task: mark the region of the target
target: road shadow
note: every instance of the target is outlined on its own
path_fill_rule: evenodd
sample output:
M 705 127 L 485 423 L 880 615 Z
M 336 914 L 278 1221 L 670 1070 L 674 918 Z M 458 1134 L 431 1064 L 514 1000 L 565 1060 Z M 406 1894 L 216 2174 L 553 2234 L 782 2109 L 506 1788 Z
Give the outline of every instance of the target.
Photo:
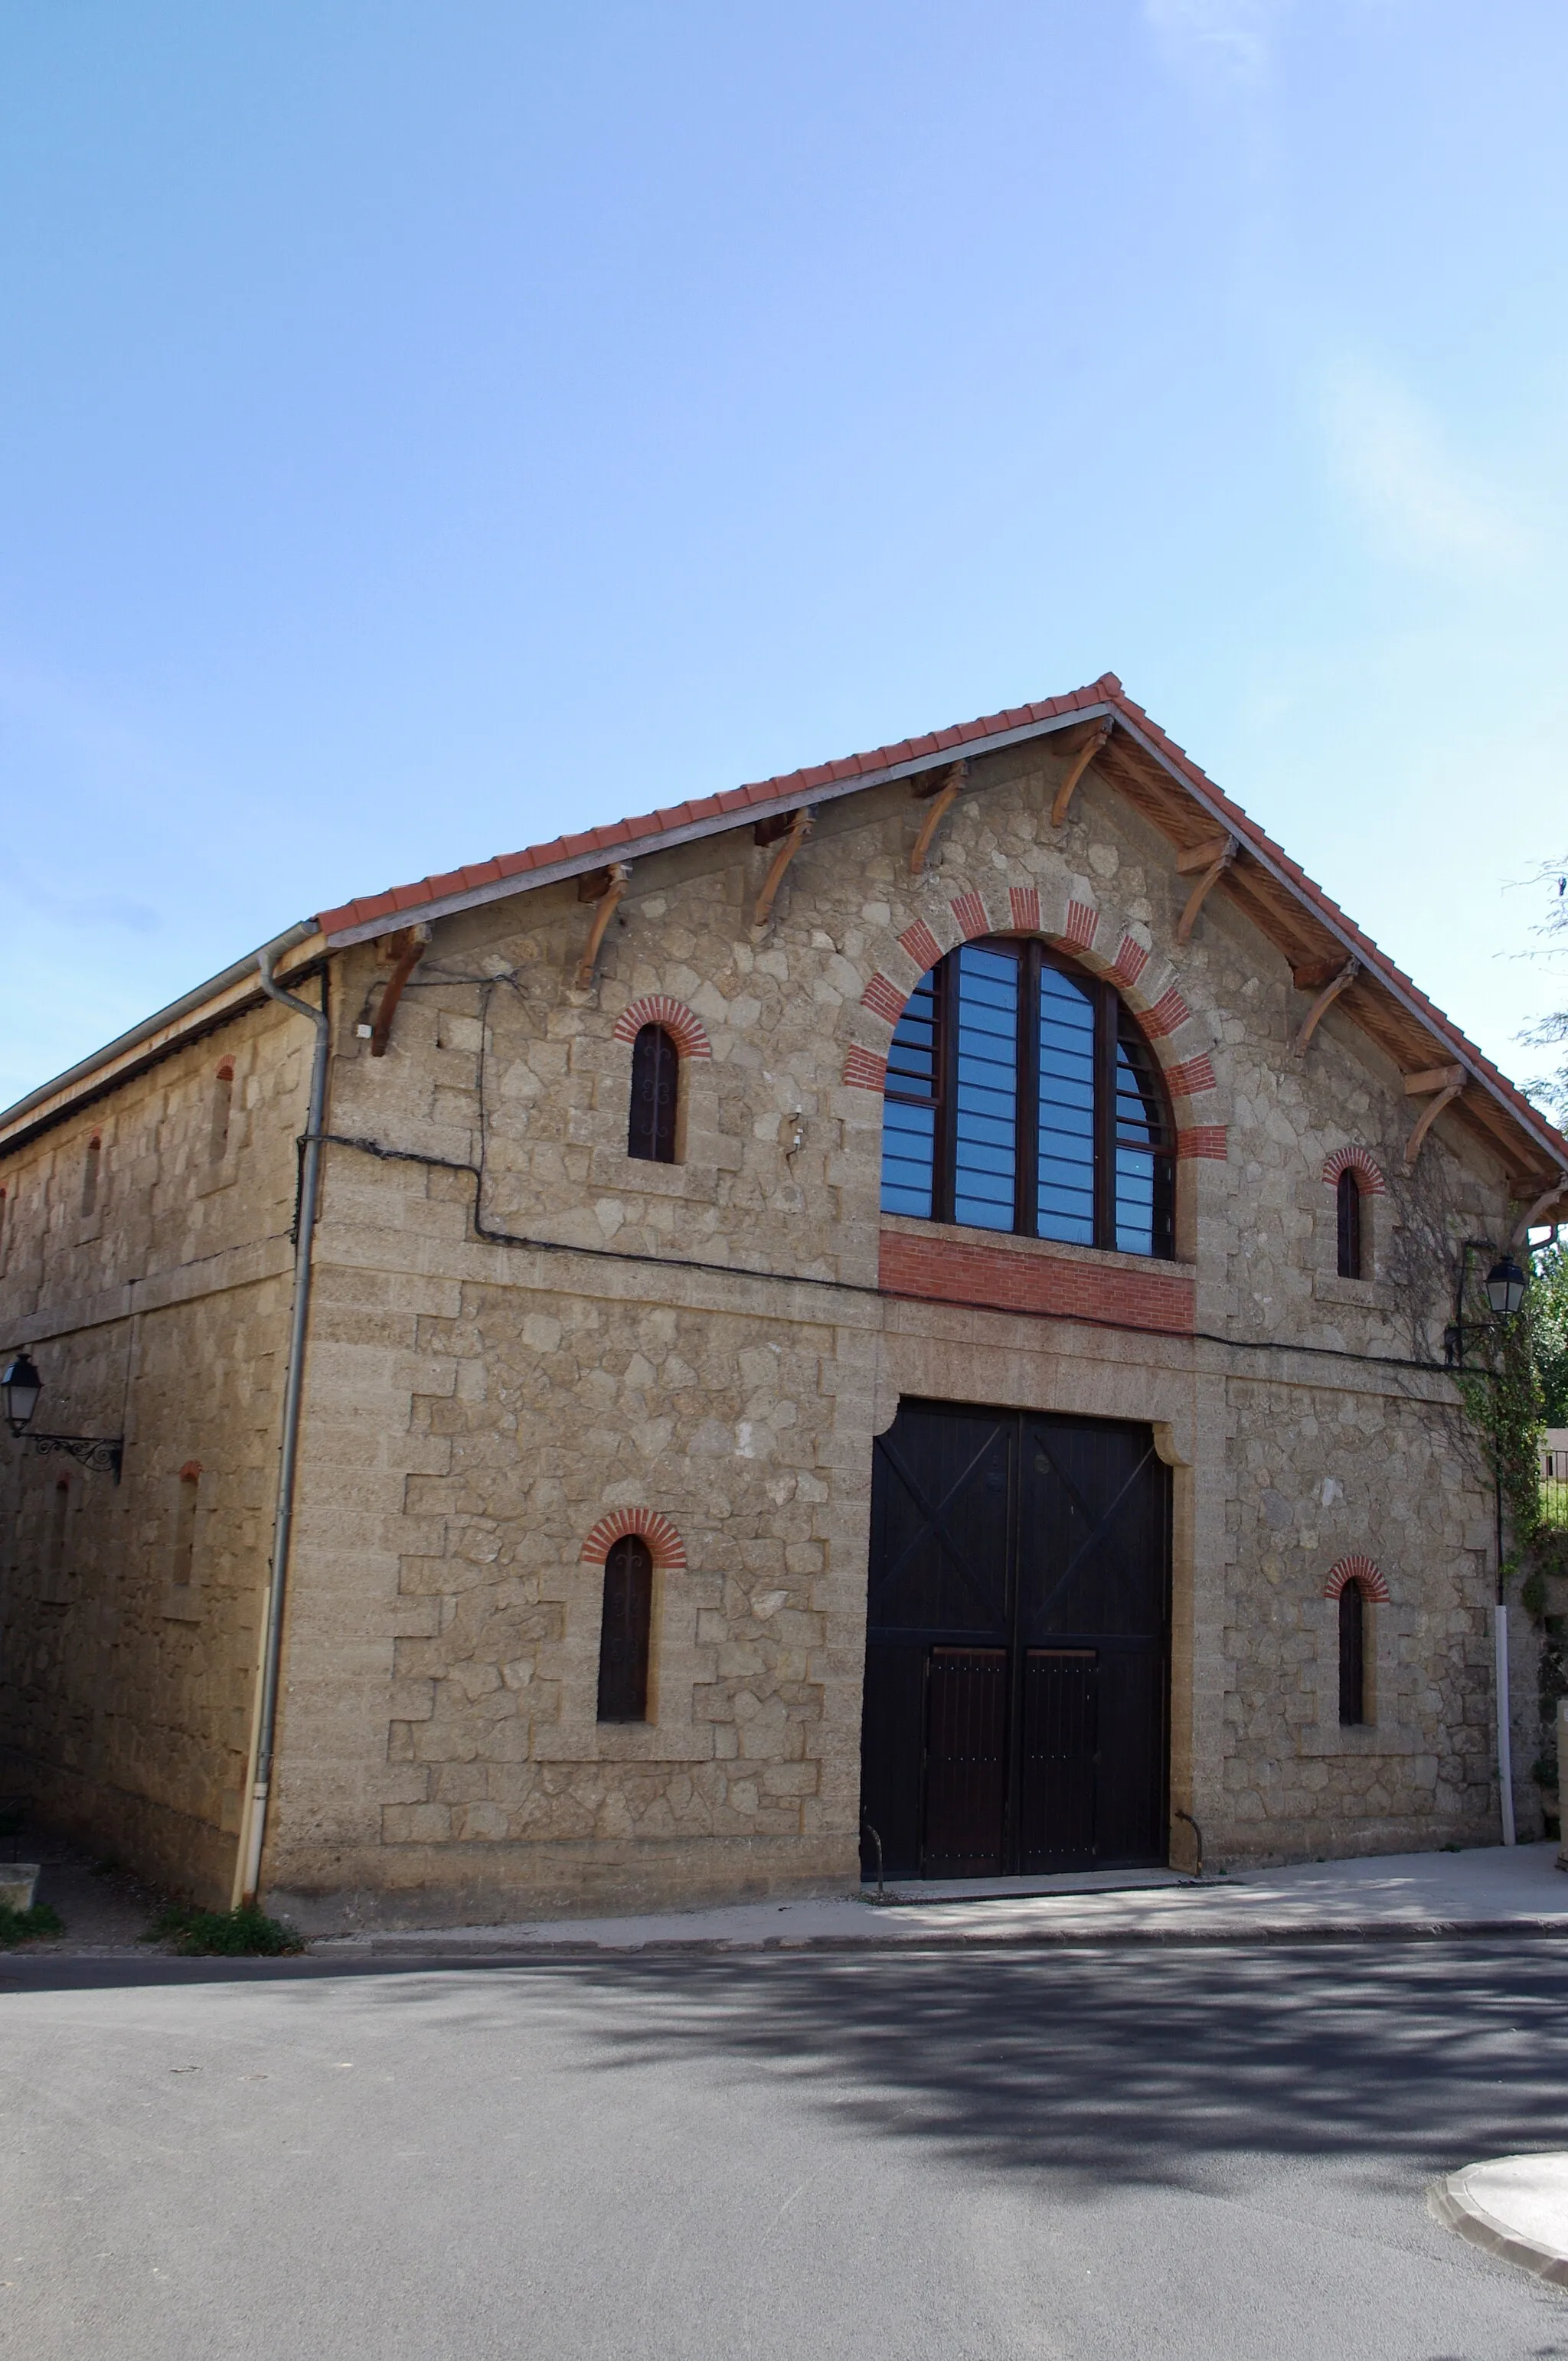
M 1330 1945 L 1142 1946 L 1017 1950 L 589 1954 L 533 1960 L 355 1960 L 6 1959 L 0 1962 L 0 1994 L 201 1984 L 374 1985 L 376 2007 L 416 2010 L 438 2001 L 453 2025 L 524 2026 L 537 2009 L 567 2015 L 586 2046 L 586 2069 L 613 2077 L 654 2065 L 778 2080 L 783 2094 L 897 2143 L 937 2144 L 978 2169 L 1065 2172 L 1085 2181 L 1203 2185 L 1216 2165 L 1246 2158 L 1380 2159 L 1405 2185 L 1475 2158 L 1568 2144 L 1568 1944 L 1493 1938 Z
M 1386 2158 L 1427 2177 L 1473 2158 L 1568 2144 L 1568 1961 L 1562 1945 L 1441 1944 L 1343 1949 L 1130 1949 L 1053 1954 L 598 1962 L 556 1972 L 576 1999 L 593 1999 L 594 2048 L 606 2073 L 655 2062 L 729 2060 L 749 2076 L 784 2075 L 792 2091 L 897 2142 L 937 2143 L 980 2169 L 1071 2171 L 1097 2181 L 1201 2183 L 1212 2162 L 1245 2157 Z

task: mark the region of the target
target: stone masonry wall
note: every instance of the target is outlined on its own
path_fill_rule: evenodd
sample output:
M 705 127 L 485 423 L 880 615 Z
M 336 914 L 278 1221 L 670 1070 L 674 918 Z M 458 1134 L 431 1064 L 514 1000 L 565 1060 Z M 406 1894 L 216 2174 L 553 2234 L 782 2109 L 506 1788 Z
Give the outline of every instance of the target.
M 306 1083 L 304 1028 L 267 1010 L 238 1017 L 0 1159 L 5 1223 L 0 1237 L 0 1342 L 29 1347 L 45 1380 L 37 1430 L 126 1437 L 122 1483 L 0 1437 L 0 1529 L 4 1558 L 0 1639 L 0 1781 L 53 1821 L 202 1899 L 227 1905 L 251 1723 L 276 1480 L 280 1372 L 293 1276 L 290 1228 Z M 93 1140 L 98 1140 L 95 1180 L 84 1187 Z
M 639 862 L 589 993 L 572 981 L 591 913 L 566 884 L 438 922 L 380 1060 L 353 1033 L 383 971 L 371 946 L 335 961 L 336 1060 L 328 1150 L 269 1889 L 314 1922 L 523 1914 L 598 1900 L 673 1900 L 853 1878 L 871 1444 L 907 1392 L 1149 1419 L 1178 1472 L 1173 1805 L 1201 1818 L 1211 1861 L 1476 1840 L 1493 1829 L 1486 1497 L 1440 1379 L 1368 1364 L 1432 1353 L 1447 1279 L 1411 1242 L 1506 1218 L 1503 1178 L 1458 1130 L 1440 1121 L 1411 1188 L 1399 1165 L 1411 1115 L 1398 1072 L 1337 1008 L 1299 1064 L 1288 1049 L 1305 1005 L 1278 953 L 1217 893 L 1184 950 L 1173 931 L 1188 889 L 1161 839 L 1092 777 L 1058 838 L 1047 824 L 1057 763 L 1029 748 L 979 763 L 921 880 L 906 870 L 920 808 L 897 786 L 824 807 L 764 929 L 750 923 L 767 854 L 742 830 Z M 1036 928 L 1122 984 L 1169 1075 L 1181 1132 L 1178 1224 L 1184 1334 L 1126 1334 L 1005 1308 L 1038 1298 L 1008 1283 L 984 1310 L 879 1296 L 880 1065 L 902 997 L 934 955 L 971 933 Z M 685 1562 L 660 1567 L 654 1714 L 646 1729 L 599 1729 L 592 1715 L 601 1569 L 584 1551 L 603 1517 L 637 1509 L 670 1521 Z M 681 1161 L 665 1168 L 626 1157 L 630 1021 L 654 997 L 685 1010 Z M 1376 1560 L 1391 1597 L 1374 1609 L 1376 1720 L 1365 1731 L 1339 1730 L 1325 1583 L 1347 1551 Z M 1335 1277 L 1332 1157 L 1353 1148 L 1387 1183 L 1366 1204 L 1375 1274 L 1363 1283 Z M 964 1252 L 1073 1267 L 1063 1303 L 1080 1309 L 1102 1257 L 958 1231 Z

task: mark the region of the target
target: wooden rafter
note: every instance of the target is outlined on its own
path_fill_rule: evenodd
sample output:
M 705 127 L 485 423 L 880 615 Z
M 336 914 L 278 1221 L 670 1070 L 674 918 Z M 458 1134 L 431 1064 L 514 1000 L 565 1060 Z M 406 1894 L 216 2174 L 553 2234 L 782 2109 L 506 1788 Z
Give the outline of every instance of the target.
M 1050 818 L 1053 829 L 1061 827 L 1067 818 L 1074 793 L 1090 765 L 1107 745 L 1113 727 L 1113 718 L 1107 714 L 1077 750 L 1053 800 Z
M 603 939 L 618 906 L 624 895 L 630 875 L 630 863 L 612 862 L 607 869 L 579 881 L 579 898 L 593 900 L 597 906 L 586 947 L 575 974 L 575 988 L 584 992 L 591 989 Z
M 1465 1070 L 1457 1064 L 1420 1070 L 1404 1076 L 1404 1089 L 1407 1096 L 1423 1096 L 1431 1093 L 1406 1145 L 1404 1157 L 1407 1171 L 1414 1169 L 1425 1140 L 1438 1115 L 1460 1095 L 1466 1079 Z
M 387 1053 L 393 1020 L 406 983 L 429 945 L 432 929 L 423 924 L 401 930 L 386 939 L 382 950 L 391 960 L 390 972 L 386 980 L 370 1029 L 371 1057 L 379 1059 Z
M 938 827 L 967 782 L 969 767 L 967 759 L 960 759 L 948 768 L 944 783 L 935 790 L 916 785 L 916 793 L 931 795 L 930 806 L 910 854 L 909 870 L 912 876 L 921 875 L 927 855 Z
M 767 924 L 777 894 L 791 863 L 813 828 L 815 815 L 813 807 L 803 806 L 789 815 L 788 829 L 780 840 L 754 906 L 753 925 L 760 928 Z
M 1293 1048 L 1294 1053 L 1298 1058 L 1303 1056 L 1322 1017 L 1338 996 L 1354 981 L 1361 972 L 1361 962 L 1353 955 L 1336 973 L 1322 983 L 1299 1030 Z
M 1206 840 L 1177 855 L 1178 873 L 1189 874 L 1201 871 L 1176 928 L 1175 939 L 1179 946 L 1187 944 L 1208 893 L 1233 864 L 1239 850 L 1238 840 L 1229 834 Z
M 1296 988 L 1311 997 L 1342 971 L 1353 952 L 1362 960 L 1362 974 L 1343 1005 L 1353 1024 L 1403 1072 L 1454 1053 L 1439 1027 L 1363 946 L 1354 942 L 1330 906 L 1314 908 L 1303 892 L 1262 855 L 1234 862 L 1224 882 L 1228 896 L 1290 965 Z M 1101 760 L 1100 773 L 1176 850 L 1206 824 L 1212 837 L 1225 824 L 1223 813 L 1204 810 L 1153 752 L 1121 720 Z M 1533 1199 L 1544 1186 L 1552 1151 L 1532 1135 L 1524 1114 L 1477 1074 L 1449 1106 L 1453 1121 L 1502 1163 L 1520 1202 Z

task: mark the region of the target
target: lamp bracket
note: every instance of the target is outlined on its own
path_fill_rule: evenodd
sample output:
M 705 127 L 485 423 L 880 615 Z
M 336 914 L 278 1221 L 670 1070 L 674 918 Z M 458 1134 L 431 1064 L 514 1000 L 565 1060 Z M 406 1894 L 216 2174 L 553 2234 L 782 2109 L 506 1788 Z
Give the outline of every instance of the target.
M 19 1438 L 29 1444 L 42 1456 L 63 1455 L 71 1457 L 92 1472 L 110 1474 L 116 1484 L 120 1481 L 124 1449 L 123 1438 L 113 1439 L 93 1437 L 33 1433 L 23 1430 Z

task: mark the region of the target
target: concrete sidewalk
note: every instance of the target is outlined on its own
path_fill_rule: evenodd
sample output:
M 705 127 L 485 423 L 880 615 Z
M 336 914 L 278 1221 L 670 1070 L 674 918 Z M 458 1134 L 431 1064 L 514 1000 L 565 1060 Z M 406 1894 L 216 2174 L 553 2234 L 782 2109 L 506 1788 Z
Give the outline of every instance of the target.
M 1568 1877 L 1559 1872 L 1554 1842 L 1529 1846 L 1376 1857 L 1246 1872 L 1199 1883 L 1163 1870 L 1031 1881 L 979 1881 L 972 1888 L 889 1886 L 887 1903 L 878 1908 L 867 1893 L 677 1913 L 334 1936 L 313 1940 L 311 1952 L 332 1957 L 512 1955 L 566 1950 L 822 1949 L 941 1945 L 1390 1939 L 1454 1932 L 1568 1933 Z

